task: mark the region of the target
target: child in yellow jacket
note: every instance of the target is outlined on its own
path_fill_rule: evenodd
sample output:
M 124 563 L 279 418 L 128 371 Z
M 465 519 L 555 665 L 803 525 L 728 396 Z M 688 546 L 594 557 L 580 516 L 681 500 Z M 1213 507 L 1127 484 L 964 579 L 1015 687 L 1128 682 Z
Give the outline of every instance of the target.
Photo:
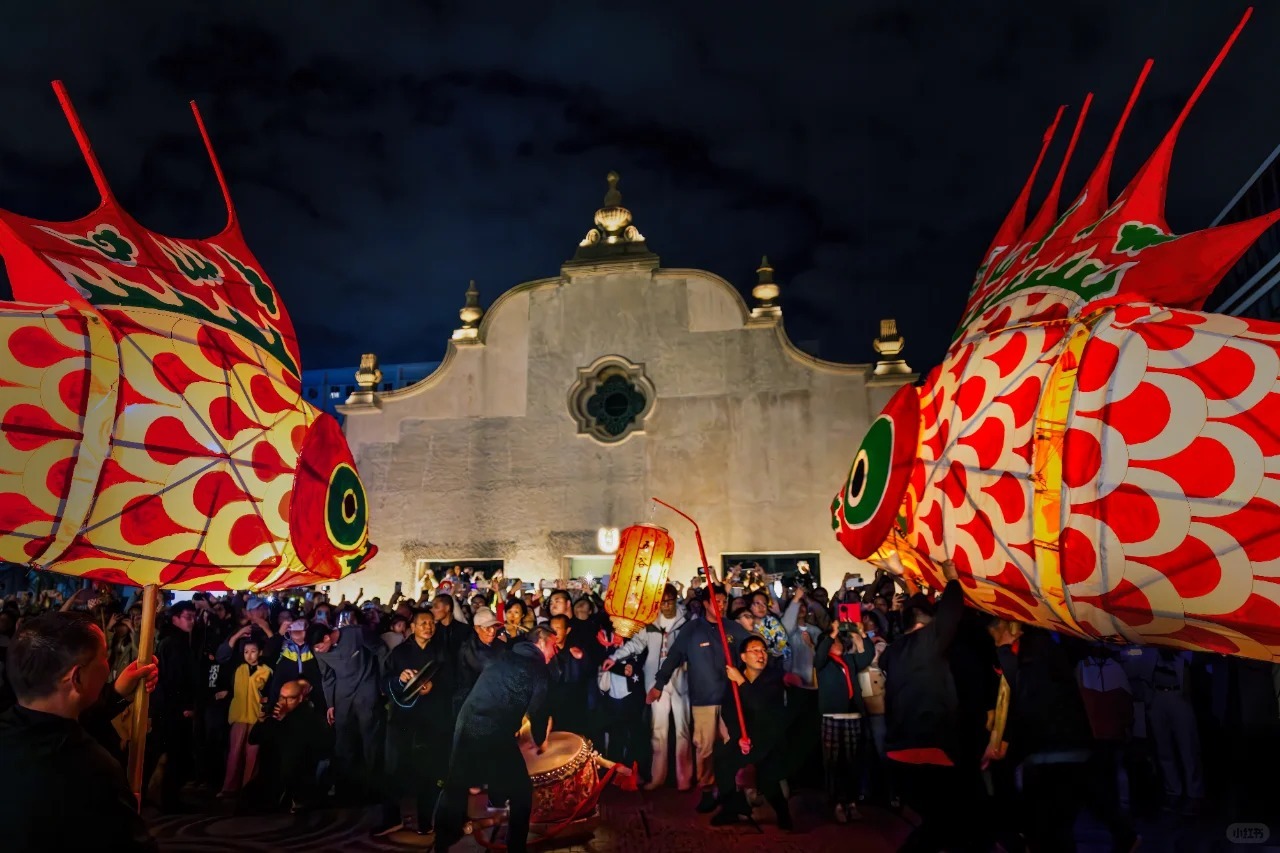
M 228 715 L 230 730 L 230 744 L 226 767 L 226 775 L 219 797 L 233 796 L 254 776 L 258 747 L 249 743 L 249 731 L 264 718 L 262 693 L 272 673 L 271 668 L 259 662 L 261 651 L 254 640 L 246 640 L 243 645 L 244 662 L 236 669 Z

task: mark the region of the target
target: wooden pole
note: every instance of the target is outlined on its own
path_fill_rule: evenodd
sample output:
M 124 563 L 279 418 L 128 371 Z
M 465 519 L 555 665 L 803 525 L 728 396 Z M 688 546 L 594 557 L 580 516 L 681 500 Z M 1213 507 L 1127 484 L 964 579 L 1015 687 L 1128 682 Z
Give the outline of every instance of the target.
M 129 752 L 129 780 L 140 813 L 142 807 L 145 745 L 149 722 L 149 696 L 144 681 L 139 683 L 133 704 L 133 724 Z M 157 584 L 146 584 L 142 591 L 142 617 L 138 642 L 138 666 L 150 664 L 154 654 L 156 609 L 159 590 Z

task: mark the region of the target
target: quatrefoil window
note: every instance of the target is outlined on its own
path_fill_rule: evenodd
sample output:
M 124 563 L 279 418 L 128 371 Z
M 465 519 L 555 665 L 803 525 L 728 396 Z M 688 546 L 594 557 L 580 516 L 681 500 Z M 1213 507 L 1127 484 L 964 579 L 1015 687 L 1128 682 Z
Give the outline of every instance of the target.
M 656 392 L 642 365 L 633 364 L 623 357 L 611 355 L 599 358 L 588 367 L 580 368 L 578 379 L 569 392 L 569 409 L 578 427 L 578 433 L 587 435 L 603 443 L 614 443 L 643 430 L 644 420 L 651 411 L 656 399 Z

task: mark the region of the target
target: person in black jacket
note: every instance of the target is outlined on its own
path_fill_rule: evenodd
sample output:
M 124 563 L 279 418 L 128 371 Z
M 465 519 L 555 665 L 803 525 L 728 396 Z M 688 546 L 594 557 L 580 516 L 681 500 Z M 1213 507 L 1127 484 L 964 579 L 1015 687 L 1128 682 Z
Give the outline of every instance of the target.
M 382 763 L 385 715 L 379 683 L 378 649 L 370 646 L 368 636 L 361 626 L 353 625 L 334 630 L 322 623 L 314 623 L 309 630 L 315 631 L 316 639 L 311 645 L 321 670 L 327 710 L 326 720 L 333 727 L 335 771 L 336 780 L 342 794 L 362 795 L 376 789 Z M 378 648 L 383 644 L 375 638 Z
M 140 667 L 135 660 L 110 686 L 106 639 L 100 628 L 77 613 L 50 612 L 25 622 L 9 646 L 6 670 L 19 703 L 0 716 L 0 847 L 11 853 L 32 853 L 50 849 L 122 851 L 126 853 L 154 853 L 158 849 L 140 816 L 123 767 L 82 727 L 93 719 L 108 720 L 123 711 L 142 680 L 153 690 L 157 677 L 156 663 Z
M 713 608 L 708 603 L 701 616 L 689 620 L 677 635 L 656 674 L 653 686 L 646 696 L 646 702 L 651 705 L 660 699 L 664 688 L 680 666 L 687 663 L 688 698 L 691 709 L 697 783 L 703 792 L 695 810 L 699 813 L 708 813 L 716 809 L 716 801 L 712 758 L 715 745 L 721 741 L 721 706 L 728 688 L 726 668 L 729 664 Z M 717 583 L 713 590 L 721 614 L 727 617 L 725 589 Z
M 1075 851 L 1074 824 L 1081 807 L 1089 800 L 1112 833 L 1115 849 L 1130 850 L 1136 838 L 1131 826 L 1120 815 L 1115 801 L 1100 802 L 1087 775 L 1093 746 L 1092 732 L 1070 659 L 1050 631 L 1029 625 L 1020 630 L 1003 622 L 994 629 L 1000 668 L 1011 689 L 1006 731 L 1007 754 L 988 749 L 988 759 L 1004 759 L 1019 771 L 1021 783 L 1019 816 L 1029 851 Z
M 202 673 L 198 657 L 199 649 L 193 643 L 193 631 L 196 621 L 196 608 L 189 600 L 172 605 L 168 612 L 168 624 L 162 627 L 156 654 L 161 674 L 151 705 L 152 734 L 147 751 L 148 778 L 162 755 L 167 756 L 161 782 L 161 811 L 168 813 L 182 812 L 186 808 L 180 801 L 180 791 L 190 776 L 195 755 L 194 736 L 199 695 L 206 685 L 201 683 Z
M 453 708 L 456 715 L 483 670 L 507 650 L 505 638 L 499 635 L 500 624 L 495 614 L 485 606 L 477 609 L 473 616 L 473 633 L 463 641 L 458 657 L 457 682 L 453 697 Z
M 587 649 L 578 644 L 585 633 L 579 633 L 576 640 L 570 633 L 570 619 L 560 613 L 550 617 L 547 627 L 553 632 L 558 650 L 550 663 L 550 677 L 548 701 L 554 731 L 565 731 L 587 736 L 589 727 L 588 702 L 589 691 L 594 683 L 594 670 Z M 599 646 L 592 637 L 591 644 Z
M 510 651 L 484 670 L 462 708 L 455 727 L 451 762 L 436 814 L 436 853 L 446 851 L 462 837 L 469 787 L 488 784 L 491 802 L 509 801 L 507 849 L 511 853 L 525 853 L 532 809 L 533 788 L 517 737 L 527 714 L 534 746 L 541 748 L 547 731 L 546 699 L 548 680 L 548 663 L 556 652 L 555 639 L 549 629 L 539 625 L 523 640 L 515 643 Z
M 960 772 L 962 744 L 958 731 L 958 698 L 948 654 L 963 617 L 964 600 L 954 565 L 948 560 L 941 565 L 948 580 L 932 615 L 926 602 L 911 603 L 911 629 L 890 644 L 880 656 L 880 666 L 885 675 L 886 755 L 891 761 L 901 798 L 922 820 L 900 849 L 904 851 L 986 849 L 969 831 L 968 815 L 971 799 L 983 786 L 973 764 L 973 776 Z
M 241 804 L 250 807 L 273 808 L 287 803 L 290 811 L 295 812 L 319 802 L 324 791 L 319 779 L 320 764 L 331 755 L 331 734 L 323 714 L 306 698 L 312 687 L 303 679 L 293 679 L 281 685 L 279 697 L 270 716 L 252 728 L 249 734 L 249 743 L 260 747 L 258 774 L 245 789 Z
M 374 837 L 389 835 L 404 826 L 399 801 L 401 794 L 414 796 L 417 808 L 416 825 L 419 835 L 431 832 L 440 789 L 439 784 L 448 770 L 453 718 L 451 701 L 454 688 L 456 660 L 449 652 L 446 636 L 438 630 L 431 610 L 419 610 L 413 614 L 410 638 L 391 650 L 385 662 L 382 678 L 383 691 L 391 700 L 386 766 L 390 789 L 373 832 Z M 404 688 L 420 671 L 429 666 L 434 671 L 413 696 L 404 695 Z
M 755 765 L 759 791 L 776 813 L 778 827 L 787 830 L 792 828 L 789 807 L 780 784 L 806 757 L 792 728 L 797 716 L 795 706 L 788 707 L 785 695 L 784 675 L 781 668 L 769 665 L 768 646 L 760 636 L 749 636 L 737 649 L 743 665 L 741 672 L 737 667 L 726 667 L 727 678 L 737 685 L 747 731 L 743 733 L 731 691 L 726 691 L 722 715 L 730 739 L 717 745 L 714 756 L 716 782 L 721 809 L 711 820 L 713 826 L 727 825 L 751 814 L 751 808 L 744 794 L 734 786 L 738 770 L 749 765 Z

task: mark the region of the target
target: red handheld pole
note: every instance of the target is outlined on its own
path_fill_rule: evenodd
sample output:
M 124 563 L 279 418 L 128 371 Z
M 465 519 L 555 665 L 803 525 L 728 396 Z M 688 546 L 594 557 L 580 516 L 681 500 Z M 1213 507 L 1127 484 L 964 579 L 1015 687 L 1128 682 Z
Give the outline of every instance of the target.
M 716 620 L 727 665 L 733 665 L 722 616 L 713 587 L 716 580 L 708 563 L 699 527 L 696 521 L 688 515 L 675 507 L 655 497 L 653 501 L 671 510 L 687 520 L 693 525 L 701 563 L 701 569 L 708 585 L 710 604 Z M 750 752 L 751 744 L 746 725 L 737 683 L 730 680 L 735 705 L 741 733 L 739 744 L 744 755 Z

